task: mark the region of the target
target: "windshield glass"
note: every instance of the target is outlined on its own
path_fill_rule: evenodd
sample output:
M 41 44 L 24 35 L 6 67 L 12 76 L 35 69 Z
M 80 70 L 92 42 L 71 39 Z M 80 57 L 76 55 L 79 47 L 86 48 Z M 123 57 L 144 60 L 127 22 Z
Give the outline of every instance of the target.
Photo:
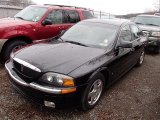
M 135 18 L 134 22 L 138 24 L 151 25 L 160 26 L 160 17 L 156 17 L 155 15 L 155 17 L 147 16 L 139 16 Z
M 40 20 L 43 15 L 44 15 L 47 10 L 47 8 L 34 6 L 30 6 L 28 7 L 27 7 L 14 16 L 16 18 L 22 19 L 23 20 L 36 22 Z
M 81 22 L 77 24 L 69 29 L 62 37 L 63 40 L 66 41 L 72 41 L 80 43 L 84 45 L 92 47 L 105 48 L 108 46 L 112 45 L 114 42 L 115 37 L 118 29 L 118 27 L 113 25 L 99 23 L 87 22 Z

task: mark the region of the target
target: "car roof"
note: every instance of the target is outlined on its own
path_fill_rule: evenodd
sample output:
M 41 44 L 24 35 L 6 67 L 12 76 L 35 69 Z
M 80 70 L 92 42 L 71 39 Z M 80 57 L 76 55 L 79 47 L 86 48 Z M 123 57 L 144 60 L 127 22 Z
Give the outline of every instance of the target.
M 83 21 L 90 22 L 94 22 L 98 23 L 109 24 L 117 26 L 121 26 L 125 24 L 132 23 L 134 23 L 129 21 L 131 20 L 123 19 L 88 19 Z
M 141 14 L 143 15 L 138 15 L 138 16 L 151 17 L 160 17 L 160 16 L 155 15 L 151 15 Z

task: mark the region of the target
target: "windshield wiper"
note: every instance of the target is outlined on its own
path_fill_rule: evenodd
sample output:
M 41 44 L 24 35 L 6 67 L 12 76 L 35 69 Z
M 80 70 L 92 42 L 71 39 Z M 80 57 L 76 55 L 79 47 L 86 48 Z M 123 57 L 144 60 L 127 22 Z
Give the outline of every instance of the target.
M 20 18 L 18 19 L 24 20 L 24 18 L 20 17 L 14 17 L 16 18 Z
M 47 40 L 49 42 L 56 40 L 64 42 L 64 40 L 60 37 L 57 36 L 53 37 Z
M 87 45 L 74 41 L 64 41 L 66 42 L 74 44 L 83 46 L 88 47 Z
M 143 23 L 135 22 L 137 24 L 142 24 L 143 26 Z
M 60 37 L 57 39 L 59 39 L 63 42 L 65 41 Z
M 149 24 L 144 24 L 146 25 L 157 26 L 158 26 L 160 25 L 156 25 L 151 23 Z

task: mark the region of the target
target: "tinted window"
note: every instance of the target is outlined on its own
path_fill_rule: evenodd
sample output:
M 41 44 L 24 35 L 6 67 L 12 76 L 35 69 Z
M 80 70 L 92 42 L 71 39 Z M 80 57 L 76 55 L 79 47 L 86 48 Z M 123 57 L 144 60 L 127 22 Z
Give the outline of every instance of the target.
M 83 14 L 85 19 L 90 19 L 95 17 L 90 13 L 92 12 L 89 11 L 83 11 Z
M 55 10 L 50 13 L 49 14 L 46 19 L 47 19 L 51 20 L 52 24 L 59 24 L 63 23 L 63 17 L 62 10 Z
M 106 48 L 107 46 L 112 47 L 113 44 L 116 36 L 117 34 L 118 27 L 113 25 L 97 23 L 87 22 L 80 22 L 72 27 L 67 31 L 66 32 L 62 37 L 63 40 L 68 41 L 73 41 L 81 43 L 86 45 L 89 46 L 101 48 Z
M 136 39 L 139 38 L 138 34 L 140 31 L 138 27 L 134 25 L 131 25 L 131 31 L 133 38 L 134 41 Z
M 73 10 L 65 10 L 64 13 L 64 23 L 77 23 L 79 20 L 80 22 L 80 18 L 77 12 Z
M 126 26 L 121 29 L 120 38 L 118 39 L 126 41 L 131 41 L 131 33 L 129 25 Z
M 139 16 L 135 18 L 134 22 L 138 24 L 150 25 L 155 26 L 160 26 L 160 17 L 155 16 L 151 17 L 153 16 Z

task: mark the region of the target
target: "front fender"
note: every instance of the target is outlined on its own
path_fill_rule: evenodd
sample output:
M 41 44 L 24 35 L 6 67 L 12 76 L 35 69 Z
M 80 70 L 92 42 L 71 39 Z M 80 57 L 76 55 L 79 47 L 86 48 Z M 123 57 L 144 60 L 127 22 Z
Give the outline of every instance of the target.
M 85 76 L 86 74 L 95 73 L 100 70 L 102 70 L 103 67 L 103 69 L 107 67 L 106 66 L 112 58 L 114 56 L 107 55 L 103 55 L 90 61 L 82 65 L 68 74 L 69 75 L 73 77 L 77 78 L 81 76 Z
M 108 71 L 107 67 L 102 67 L 98 69 L 92 73 L 88 80 L 89 81 L 98 73 L 104 70 L 107 70 Z
M 14 31 L 9 33 L 4 34 L 3 38 L 8 39 L 14 38 L 17 37 L 26 37 L 33 40 L 34 38 L 35 40 L 35 36 L 27 32 L 23 31 L 20 31 L 16 32 L 18 31 Z

